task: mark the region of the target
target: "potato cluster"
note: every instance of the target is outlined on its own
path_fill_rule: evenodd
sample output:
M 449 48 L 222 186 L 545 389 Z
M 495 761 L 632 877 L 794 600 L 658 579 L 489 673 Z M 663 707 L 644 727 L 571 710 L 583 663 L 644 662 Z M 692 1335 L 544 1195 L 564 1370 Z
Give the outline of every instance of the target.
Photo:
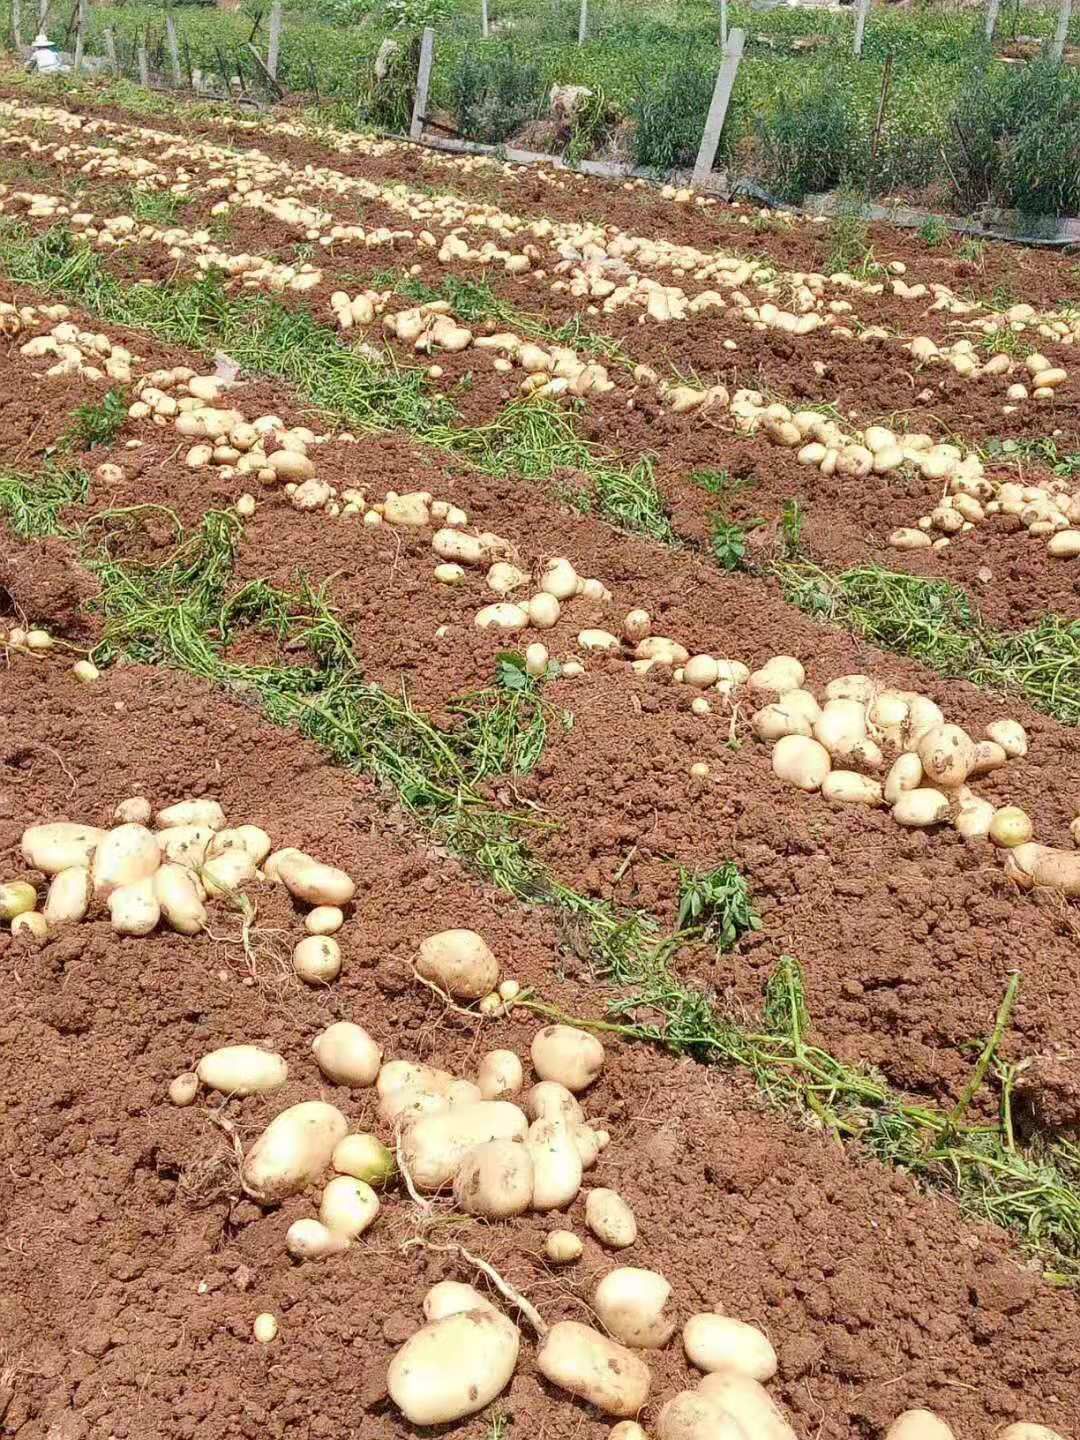
M 55 360 L 44 373 L 49 379 L 77 375 L 91 381 L 113 381 L 126 385 L 132 380 L 132 365 L 139 360 L 127 347 L 113 342 L 106 335 L 82 330 L 69 320 L 62 320 L 46 334 L 29 340 L 20 347 L 20 353 L 31 359 L 47 358 Z

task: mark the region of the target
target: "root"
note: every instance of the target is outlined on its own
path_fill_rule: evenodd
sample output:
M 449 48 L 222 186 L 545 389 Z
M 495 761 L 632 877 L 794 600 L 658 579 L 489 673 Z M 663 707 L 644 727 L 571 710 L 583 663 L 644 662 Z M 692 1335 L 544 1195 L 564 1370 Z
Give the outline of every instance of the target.
M 402 1149 L 402 1128 L 398 1127 L 395 1133 L 395 1157 L 398 1169 L 410 1197 L 424 1216 L 431 1217 L 434 1207 L 434 1201 L 420 1195 L 415 1186 L 409 1169 L 404 1160 Z
M 420 975 L 414 964 L 412 968 L 414 977 L 419 983 L 433 992 L 445 1005 L 449 1009 L 456 1013 L 473 1020 L 487 1018 L 479 1011 L 466 1008 L 459 1005 L 435 983 Z
M 406 1250 L 418 1246 L 430 1252 L 457 1254 L 487 1277 L 503 1297 L 520 1310 L 538 1336 L 543 1337 L 548 1333 L 548 1326 L 531 1302 L 514 1287 L 509 1284 L 490 1263 L 473 1254 L 464 1247 L 456 1244 L 435 1245 L 421 1237 L 413 1237 L 402 1244 L 401 1249 Z

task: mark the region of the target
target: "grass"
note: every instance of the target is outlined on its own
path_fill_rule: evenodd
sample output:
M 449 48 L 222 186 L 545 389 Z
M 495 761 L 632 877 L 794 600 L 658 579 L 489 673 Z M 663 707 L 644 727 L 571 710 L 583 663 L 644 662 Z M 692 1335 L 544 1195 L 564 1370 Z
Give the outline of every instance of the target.
M 150 190 L 131 185 L 123 193 L 121 214 L 125 212 L 141 223 L 163 226 L 172 225 L 191 201 L 191 196 L 175 194 L 170 191 Z

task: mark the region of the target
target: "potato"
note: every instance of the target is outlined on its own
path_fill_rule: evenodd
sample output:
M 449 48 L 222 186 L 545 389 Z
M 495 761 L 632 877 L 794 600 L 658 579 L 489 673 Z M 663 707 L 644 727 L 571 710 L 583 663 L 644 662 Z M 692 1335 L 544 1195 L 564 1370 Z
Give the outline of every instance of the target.
M 47 875 L 53 875 L 70 868 L 89 867 L 96 849 L 106 832 L 95 827 L 64 821 L 30 827 L 23 832 L 20 846 L 22 855 L 28 866 Z
M 543 1340 L 536 1356 L 537 1367 L 550 1382 L 591 1403 L 603 1412 L 620 1418 L 634 1416 L 644 1407 L 651 1385 L 651 1373 L 647 1365 L 629 1349 L 609 1339 L 590 1327 L 575 1321 L 560 1321 L 552 1326 Z
M 432 1322 L 445 1318 L 450 1315 L 476 1310 L 487 1310 L 497 1314 L 502 1314 L 490 1301 L 471 1285 L 449 1280 L 436 1283 L 426 1294 L 423 1301 L 423 1312 L 425 1320 Z
M 523 1085 L 523 1072 L 520 1059 L 514 1052 L 506 1050 L 495 1050 L 482 1057 L 477 1073 L 477 1085 L 484 1100 L 494 1100 L 517 1093 Z
M 906 753 L 898 756 L 889 770 L 884 786 L 884 799 L 893 806 L 902 794 L 915 789 L 922 785 L 923 775 L 922 763 L 917 754 Z
M 957 790 L 958 808 L 955 823 L 958 833 L 966 840 L 987 839 L 996 812 L 993 805 L 977 796 L 963 785 Z
M 351 1176 L 373 1186 L 385 1183 L 396 1171 L 393 1155 L 374 1135 L 363 1133 L 347 1134 L 335 1147 L 331 1160 L 332 1168 L 338 1173 Z
M 215 833 L 209 827 L 200 825 L 181 825 L 158 830 L 155 836 L 164 861 L 168 861 L 200 868 L 208 858 Z
M 586 1224 L 599 1241 L 612 1249 L 621 1249 L 632 1245 L 637 1237 L 637 1225 L 632 1209 L 614 1190 L 598 1188 L 589 1192 L 586 1200 L 585 1217 Z
M 94 891 L 98 897 L 107 900 L 117 888 L 131 887 L 143 880 L 151 878 L 161 863 L 161 853 L 155 836 L 145 827 L 137 824 L 125 824 L 107 831 L 96 847 L 92 863 L 91 874 Z M 125 933 L 150 933 L 137 930 Z
M 435 532 L 432 541 L 432 548 L 441 559 L 471 566 L 477 566 L 486 562 L 488 558 L 488 548 L 475 537 L 467 535 L 455 528 L 443 528 Z
M 641 1425 L 634 1421 L 620 1421 L 609 1431 L 608 1440 L 648 1440 L 648 1436 Z
M 784 704 L 778 701 L 765 706 L 753 714 L 751 721 L 752 728 L 759 739 L 770 744 L 788 735 L 811 737 L 813 732 L 813 724 L 809 717 L 800 710 L 787 708 Z
M 356 1238 L 372 1224 L 380 1207 L 379 1199 L 369 1184 L 355 1177 L 339 1174 L 325 1185 L 320 1205 L 319 1220 L 332 1232 L 351 1240 Z
M 904 750 L 917 750 L 924 736 L 933 729 L 944 724 L 944 717 L 939 707 L 927 697 L 914 693 L 907 695 L 908 711 L 904 724 L 902 741 Z
M 749 684 L 751 691 L 769 698 L 779 695 L 789 690 L 802 688 L 805 680 L 805 670 L 801 663 L 792 656 L 777 656 L 772 658 L 762 667 L 749 675 Z
M 586 1125 L 574 1125 L 569 1127 L 571 1138 L 578 1152 L 584 1169 L 590 1169 L 595 1163 L 600 1153 L 611 1140 L 607 1131 L 598 1130 Z
M 635 657 L 640 660 L 650 660 L 671 666 L 685 664 L 689 657 L 689 652 L 682 646 L 670 638 L 650 635 L 642 639 L 635 647 Z
M 150 875 L 129 884 L 111 889 L 108 900 L 112 928 L 119 934 L 146 936 L 155 929 L 160 919 L 160 908 L 154 890 L 154 877 Z
M 1022 758 L 1027 754 L 1028 748 L 1027 736 L 1023 726 L 1012 720 L 1004 719 L 991 723 L 986 729 L 987 738 L 1001 746 L 1009 758 Z
M 949 723 L 935 726 L 924 734 L 918 742 L 917 751 L 927 779 L 931 784 L 953 790 L 965 782 L 975 766 L 977 750 L 972 738 L 960 727 Z
M 579 576 L 570 561 L 564 557 L 555 557 L 547 562 L 540 584 L 540 589 L 562 602 L 577 594 Z
M 892 1422 L 885 1434 L 885 1440 L 954 1440 L 953 1431 L 943 1421 L 930 1411 L 925 1409 L 912 1409 L 904 1412 Z
M 322 1222 L 311 1218 L 301 1218 L 294 1222 L 286 1233 L 286 1247 L 290 1255 L 299 1260 L 319 1260 L 346 1250 L 349 1244 L 347 1237 L 330 1231 Z
M 572 1231 L 558 1230 L 549 1234 L 545 1243 L 545 1253 L 553 1263 L 562 1265 L 576 1261 L 583 1252 L 583 1243 Z
M 770 1379 L 777 1372 L 777 1357 L 773 1346 L 760 1329 L 728 1316 L 708 1312 L 692 1315 L 683 1327 L 682 1338 L 687 1358 L 699 1369 L 706 1372 L 730 1370 L 760 1382 Z
M 341 969 L 341 952 L 337 943 L 331 936 L 308 936 L 293 948 L 293 968 L 298 977 L 309 985 L 328 984 L 338 977 Z
M 428 1324 L 409 1338 L 393 1357 L 387 1370 L 387 1389 L 392 1400 L 414 1426 L 429 1426 L 453 1422 L 482 1409 L 508 1385 L 517 1361 L 520 1339 L 517 1327 L 503 1315 L 488 1307 L 451 1314 Z
M 985 740 L 975 742 L 975 759 L 969 775 L 975 777 L 989 773 L 1006 765 L 1008 757 L 1003 747 L 992 741 Z
M 261 1204 L 275 1204 L 318 1180 L 329 1165 L 336 1146 L 348 1131 L 348 1123 L 344 1115 L 334 1106 L 321 1101 L 307 1101 L 289 1107 L 273 1119 L 245 1155 L 241 1170 L 241 1183 L 246 1193 Z
M 556 1081 L 575 1094 L 583 1091 L 595 1081 L 604 1066 L 605 1053 L 601 1042 L 588 1032 L 566 1025 L 550 1025 L 542 1028 L 535 1037 L 529 1050 L 535 1070 L 542 1080 Z
M 831 760 L 827 749 L 814 739 L 798 735 L 787 735 L 778 740 L 772 754 L 772 768 L 777 777 L 808 792 L 819 790 L 831 768 Z
M 686 663 L 684 669 L 684 683 L 697 688 L 709 688 L 716 683 L 718 676 L 718 662 L 710 655 L 702 654 L 691 657 Z
M 357 1088 L 369 1086 L 375 1083 L 382 1063 L 382 1049 L 362 1027 L 352 1022 L 341 1021 L 330 1025 L 312 1040 L 312 1048 L 317 1062 L 324 1075 L 335 1083 Z
M 1080 895 L 1080 853 L 1027 843 L 1011 849 L 1006 862 L 1006 873 L 1024 889 L 1037 886 L 1061 890 L 1067 896 Z
M 580 1104 L 566 1087 L 554 1081 L 542 1081 L 530 1089 L 525 1098 L 525 1110 L 530 1119 L 541 1119 L 560 1120 L 573 1127 L 584 1122 L 584 1116 Z
M 48 936 L 48 924 L 44 916 L 37 911 L 23 911 L 15 916 L 10 923 L 11 935 L 28 935 L 37 940 L 45 940 Z
M 207 827 L 212 831 L 220 831 L 226 826 L 226 818 L 221 806 L 217 801 L 208 799 L 199 799 L 176 803 L 157 812 L 156 822 L 157 828 L 164 828 L 187 825 L 198 825 Z
M 276 867 L 276 874 L 295 897 L 314 906 L 325 905 L 343 906 L 354 898 L 355 884 L 349 876 L 341 870 L 318 861 L 300 851 L 289 850 L 285 852 L 278 852 L 281 857 Z
M 681 1391 L 667 1402 L 660 1412 L 657 1423 L 659 1440 L 747 1440 L 747 1434 L 732 1417 L 708 1399 L 693 1391 Z
M 31 883 L 18 881 L 0 885 L 0 920 L 11 922 L 17 915 L 35 910 L 37 902 L 37 891 Z M 56 882 L 54 880 L 50 895 Z
M 825 688 L 826 699 L 831 701 L 840 699 L 855 701 L 864 706 L 869 705 L 874 699 L 878 690 L 877 684 L 869 675 L 853 674 L 839 677 L 829 682 Z
M 286 1061 L 278 1054 L 253 1045 L 242 1044 L 219 1048 L 203 1056 L 195 1069 L 200 1081 L 209 1088 L 234 1096 L 244 1096 L 268 1092 L 286 1084 L 288 1069 Z
M 152 814 L 152 808 L 149 800 L 141 795 L 123 800 L 116 805 L 113 812 L 113 818 L 118 824 L 125 823 L 135 823 L 148 825 Z
M 255 1317 L 252 1333 L 257 1342 L 264 1344 L 269 1344 L 276 1338 L 279 1328 L 276 1316 L 269 1312 L 262 1312 Z
M 81 921 L 88 911 L 90 899 L 90 871 L 84 866 L 75 866 L 58 872 L 51 881 L 43 911 L 46 920 L 50 927 Z
M 651 626 L 651 616 L 647 610 L 636 608 L 628 612 L 624 618 L 622 628 L 622 632 L 625 639 L 634 644 L 648 637 Z
M 505 1101 L 481 1101 L 455 1107 L 446 1113 L 422 1116 L 408 1125 L 401 1139 L 401 1159 L 417 1189 L 424 1192 L 438 1191 L 452 1183 L 468 1151 L 491 1140 L 524 1140 L 528 1129 L 526 1117 L 519 1108 Z
M 996 845 L 1003 848 L 1011 848 L 1025 844 L 1030 841 L 1033 833 L 1033 824 L 1030 817 L 1021 808 L 1014 806 L 1005 806 L 996 811 L 989 827 L 989 838 Z
M 489 628 L 511 632 L 520 631 L 528 626 L 530 619 L 529 611 L 519 605 L 504 601 L 491 604 L 480 609 L 474 617 L 474 625 L 479 628 Z
M 708 1373 L 697 1386 L 697 1393 L 713 1402 L 730 1415 L 748 1436 L 753 1436 L 755 1440 L 797 1440 L 796 1434 L 767 1392 L 757 1381 L 731 1370 Z
M 484 940 L 477 932 L 467 929 L 451 929 L 430 936 L 421 942 L 415 963 L 417 972 L 423 978 L 433 983 L 455 999 L 478 1000 L 496 988 L 499 976 L 498 962 Z
M 405 1061 L 390 1061 L 382 1066 L 377 1079 L 377 1087 L 380 1098 L 379 1115 L 386 1123 L 394 1123 L 410 1113 L 441 1113 L 460 1105 L 474 1103 L 483 1099 L 477 1086 L 434 1068 Z
M 916 788 L 900 794 L 893 805 L 891 815 L 896 822 L 908 828 L 926 828 L 947 819 L 950 801 L 939 790 L 925 788 Z
M 879 693 L 867 707 L 867 729 L 875 738 L 898 746 L 904 743 L 910 712 L 910 697 L 907 693 L 893 690 L 884 690 Z
M 813 725 L 821 714 L 821 706 L 811 691 L 803 688 L 796 688 L 782 693 L 775 703 L 781 708 L 789 712 L 793 711 L 803 715 Z
M 542 1119 L 533 1122 L 529 1129 L 527 1145 L 533 1164 L 533 1180 L 532 1209 L 542 1211 L 564 1208 L 576 1198 L 582 1184 L 583 1166 L 580 1151 L 575 1141 L 573 1129 L 559 1119 Z
M 170 1083 L 168 1090 L 168 1095 L 171 1102 L 178 1107 L 186 1107 L 193 1103 L 197 1095 L 199 1082 L 195 1072 L 189 1071 L 177 1075 Z
M 996 1440 L 1065 1440 L 1064 1436 L 1049 1428 L 1032 1422 L 1018 1422 L 1008 1426 L 997 1435 Z
M 491 1219 L 499 1219 L 524 1213 L 530 1206 L 533 1196 L 533 1160 L 527 1145 L 512 1141 L 495 1140 L 476 1146 L 465 1155 L 454 1179 L 454 1197 L 458 1208 L 469 1214 Z
M 825 778 L 822 784 L 821 793 L 826 800 L 834 804 L 853 804 L 876 805 L 882 802 L 882 787 L 879 782 L 868 778 L 856 772 L 847 770 L 833 770 Z
M 154 893 L 162 916 L 169 928 L 180 934 L 191 935 L 198 933 L 207 926 L 207 913 L 191 871 L 185 865 L 166 863 L 161 866 L 153 876 Z
M 657 1272 L 631 1267 L 620 1267 L 610 1272 L 600 1280 L 594 1293 L 593 1308 L 607 1332 L 623 1344 L 638 1349 L 660 1349 L 666 1345 L 675 1329 L 675 1320 L 663 1313 L 672 1292 L 669 1282 Z
M 209 856 L 213 857 L 232 849 L 241 849 L 249 856 L 254 866 L 259 867 L 271 852 L 272 844 L 269 834 L 258 826 L 252 825 L 243 825 L 238 827 L 222 829 L 213 835 L 208 851 Z
M 866 736 L 866 708 L 858 701 L 847 699 L 827 700 L 813 728 L 814 738 L 828 750 L 832 756 L 850 754 Z

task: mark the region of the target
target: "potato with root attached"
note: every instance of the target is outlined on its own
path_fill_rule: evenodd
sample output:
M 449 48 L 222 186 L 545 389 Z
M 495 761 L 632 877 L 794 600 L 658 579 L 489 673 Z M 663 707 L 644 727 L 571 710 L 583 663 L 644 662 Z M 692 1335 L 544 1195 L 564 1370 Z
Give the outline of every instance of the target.
M 335 1083 L 357 1088 L 366 1087 L 375 1083 L 382 1063 L 382 1049 L 361 1026 L 347 1021 L 339 1021 L 327 1027 L 312 1042 L 312 1048 L 317 1062 L 324 1075 Z
M 331 1159 L 332 1168 L 338 1173 L 362 1180 L 371 1186 L 382 1185 L 397 1172 L 393 1155 L 387 1147 L 373 1135 L 368 1133 L 347 1134 L 335 1147 Z
M 155 835 L 164 861 L 179 863 L 197 870 L 206 862 L 215 833 L 207 826 L 193 824 L 168 827 L 157 831 Z
M 709 1399 L 694 1391 L 682 1391 L 668 1400 L 660 1412 L 657 1423 L 659 1440 L 747 1440 L 747 1434 L 734 1419 Z
M 29 827 L 22 834 L 20 845 L 22 855 L 28 866 L 47 875 L 54 875 L 65 869 L 90 867 L 96 849 L 106 832 L 99 828 L 63 821 Z
M 581 1188 L 584 1167 L 580 1150 L 575 1139 L 575 1129 L 558 1119 L 539 1119 L 529 1127 L 527 1146 L 533 1165 L 532 1209 L 540 1212 L 564 1208 L 575 1199 Z
M 96 847 L 91 868 L 91 875 L 94 892 L 97 897 L 106 900 L 119 888 L 133 886 L 152 877 L 161 864 L 161 852 L 155 836 L 146 827 L 136 824 L 125 824 L 107 831 Z
M 464 1213 L 490 1219 L 500 1219 L 524 1213 L 530 1207 L 533 1197 L 533 1159 L 527 1144 L 512 1141 L 494 1140 L 476 1146 L 465 1155 L 454 1179 L 453 1191 L 456 1204 Z
M 813 722 L 802 710 L 788 707 L 781 700 L 766 705 L 754 713 L 751 719 L 751 725 L 756 736 L 767 743 L 773 743 L 786 736 L 813 736 Z
M 627 1248 L 635 1242 L 637 1237 L 637 1224 L 633 1211 L 624 1199 L 613 1190 L 601 1187 L 590 1191 L 586 1199 L 585 1218 L 587 1227 L 602 1244 L 613 1249 Z
M 319 1220 L 332 1232 L 351 1240 L 356 1238 L 372 1224 L 380 1208 L 379 1199 L 368 1183 L 355 1177 L 339 1174 L 325 1185 L 320 1205 Z
M 605 1056 L 604 1047 L 596 1037 L 585 1031 L 572 1026 L 557 1024 L 543 1027 L 534 1038 L 530 1050 L 534 1068 L 541 1079 L 557 1082 L 575 1094 L 585 1090 L 595 1081 L 603 1068 Z
M 663 1276 L 651 1270 L 632 1267 L 621 1267 L 610 1272 L 600 1280 L 594 1293 L 593 1307 L 604 1328 L 619 1342 L 635 1349 L 659 1349 L 665 1346 L 674 1332 L 676 1322 L 664 1312 L 671 1293 L 671 1286 Z
M 730 1414 L 746 1435 L 755 1437 L 755 1440 L 797 1440 L 796 1433 L 763 1386 L 755 1380 L 732 1370 L 723 1370 L 707 1374 L 698 1385 L 697 1393 L 716 1404 L 721 1410 Z
M 682 1338 L 687 1357 L 697 1368 L 707 1373 L 729 1370 L 763 1383 L 776 1374 L 778 1361 L 775 1350 L 763 1332 L 755 1327 L 732 1317 L 713 1312 L 706 1312 L 692 1315 L 683 1327 Z
M 955 1440 L 954 1434 L 950 1427 L 932 1412 L 926 1409 L 912 1409 L 904 1412 L 895 1419 L 886 1431 L 885 1440 Z
M 423 1192 L 434 1192 L 449 1186 L 455 1178 L 468 1152 L 477 1146 L 493 1140 L 525 1140 L 529 1124 L 522 1110 L 506 1101 L 479 1101 L 457 1107 L 442 1114 L 426 1115 L 412 1121 L 402 1135 L 400 1145 L 401 1164 L 408 1172 L 416 1189 Z
M 593 1328 L 575 1321 L 561 1321 L 552 1326 L 543 1340 L 536 1357 L 538 1369 L 551 1383 L 587 1401 L 606 1414 L 621 1418 L 634 1417 L 643 1407 L 648 1397 L 652 1377 L 648 1366 L 631 1350 L 611 1340 Z
M 191 870 L 183 864 L 165 863 L 155 873 L 153 879 L 154 891 L 163 919 L 174 932 L 186 935 L 193 935 L 205 929 L 207 922 L 207 912 Z
M 481 1410 L 503 1390 L 513 1375 L 521 1340 L 516 1325 L 492 1308 L 480 1308 L 451 1314 L 425 1325 L 405 1342 L 391 1360 L 387 1373 L 387 1389 L 392 1400 L 414 1426 L 429 1426 L 450 1423 Z
M 261 1204 L 275 1204 L 318 1180 L 330 1164 L 335 1148 L 348 1132 L 348 1121 L 336 1107 L 321 1101 L 306 1101 L 289 1107 L 273 1119 L 246 1153 L 241 1169 L 241 1183 L 246 1193 Z
M 498 962 L 484 940 L 477 932 L 467 929 L 451 929 L 430 936 L 421 942 L 415 962 L 417 974 L 455 999 L 478 1000 L 496 988 L 499 976 Z
M 291 1256 L 298 1260 L 321 1260 L 342 1252 L 348 1248 L 350 1242 L 346 1236 L 333 1232 L 320 1221 L 306 1216 L 293 1222 L 286 1233 L 286 1248 Z
M 455 1281 L 448 1280 L 436 1283 L 426 1294 L 423 1301 L 423 1313 L 426 1321 L 433 1322 L 453 1315 L 475 1310 L 487 1310 L 497 1314 L 502 1314 L 490 1301 L 471 1285 Z
M 242 1044 L 219 1048 L 203 1056 L 195 1069 L 200 1081 L 209 1088 L 234 1096 L 244 1096 L 269 1092 L 285 1084 L 288 1076 L 287 1062 L 278 1054 L 253 1045 Z

